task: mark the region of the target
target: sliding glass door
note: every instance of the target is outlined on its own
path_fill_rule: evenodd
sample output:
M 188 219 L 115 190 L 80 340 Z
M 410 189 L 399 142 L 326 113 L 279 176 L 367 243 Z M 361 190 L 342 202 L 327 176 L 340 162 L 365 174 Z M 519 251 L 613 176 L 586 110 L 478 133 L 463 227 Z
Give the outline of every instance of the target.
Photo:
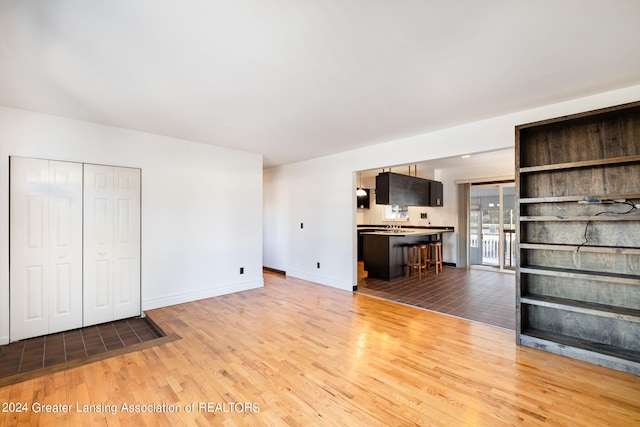
M 493 268 L 501 271 L 515 268 L 515 188 L 514 183 L 472 185 L 470 190 L 469 211 L 469 266 L 474 267 Z

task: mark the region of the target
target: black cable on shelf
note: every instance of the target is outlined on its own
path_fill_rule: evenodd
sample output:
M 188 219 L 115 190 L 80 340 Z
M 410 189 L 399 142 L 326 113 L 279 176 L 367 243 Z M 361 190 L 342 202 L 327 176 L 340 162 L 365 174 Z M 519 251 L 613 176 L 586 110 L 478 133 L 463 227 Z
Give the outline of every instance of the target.
M 617 216 L 620 215 L 626 215 L 638 210 L 637 204 L 632 200 L 619 201 L 615 200 L 602 201 L 615 204 L 623 204 L 631 206 L 630 210 L 623 212 L 618 212 L 604 211 L 597 213 L 592 216 L 607 215 Z M 584 242 L 577 247 L 576 252 L 578 252 L 583 246 L 587 245 L 588 241 L 588 233 L 589 227 L 592 221 L 590 219 L 585 226 L 584 237 Z

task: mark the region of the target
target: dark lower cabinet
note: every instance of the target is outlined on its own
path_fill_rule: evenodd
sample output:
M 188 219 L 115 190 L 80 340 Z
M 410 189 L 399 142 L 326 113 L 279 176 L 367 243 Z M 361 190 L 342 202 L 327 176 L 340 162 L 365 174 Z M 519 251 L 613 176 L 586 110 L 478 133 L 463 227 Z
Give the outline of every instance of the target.
M 375 231 L 375 229 L 361 229 L 357 231 L 358 242 L 358 246 L 357 251 L 358 261 L 363 261 L 364 259 L 364 233 Z
M 424 242 L 431 238 L 423 235 L 417 236 L 404 236 L 363 234 L 363 246 L 364 268 L 367 272 L 369 277 L 388 281 L 405 275 L 406 261 L 406 246 Z

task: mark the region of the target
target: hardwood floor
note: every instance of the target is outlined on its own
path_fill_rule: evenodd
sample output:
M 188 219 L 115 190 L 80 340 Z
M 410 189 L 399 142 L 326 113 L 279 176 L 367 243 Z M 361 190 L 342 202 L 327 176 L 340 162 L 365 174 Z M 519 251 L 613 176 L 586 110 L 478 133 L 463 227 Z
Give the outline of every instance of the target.
M 533 349 L 515 346 L 514 332 L 440 314 L 274 274 L 265 274 L 265 288 L 149 311 L 148 315 L 167 333 L 179 333 L 180 340 L 1 388 L 1 404 L 27 403 L 27 412 L 0 412 L 0 425 L 226 425 L 347 425 L 351 426 L 428 425 L 471 425 L 504 426 L 517 425 L 628 426 L 640 424 L 640 380 L 634 376 Z M 72 405 L 69 412 L 55 413 L 49 411 L 64 404 Z M 43 404 L 53 405 L 48 412 L 34 413 Z M 129 407 L 134 412 L 122 412 L 122 405 L 158 405 Z M 158 412 L 142 413 L 142 409 L 153 409 Z

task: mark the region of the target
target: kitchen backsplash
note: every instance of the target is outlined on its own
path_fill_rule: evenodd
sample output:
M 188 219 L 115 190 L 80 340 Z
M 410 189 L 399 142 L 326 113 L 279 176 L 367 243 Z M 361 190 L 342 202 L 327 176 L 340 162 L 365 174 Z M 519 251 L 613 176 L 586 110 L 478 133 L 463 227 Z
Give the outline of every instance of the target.
M 357 224 L 378 224 L 383 225 L 396 224 L 406 226 L 446 226 L 456 226 L 457 222 L 457 215 L 451 212 L 446 205 L 443 207 L 421 207 L 411 206 L 408 208 L 409 212 L 409 220 L 383 220 L 383 213 L 384 205 L 377 205 L 372 201 L 369 209 L 358 209 L 357 218 Z M 427 218 L 421 218 L 421 213 L 426 213 Z M 449 207 L 454 203 L 450 202 Z

